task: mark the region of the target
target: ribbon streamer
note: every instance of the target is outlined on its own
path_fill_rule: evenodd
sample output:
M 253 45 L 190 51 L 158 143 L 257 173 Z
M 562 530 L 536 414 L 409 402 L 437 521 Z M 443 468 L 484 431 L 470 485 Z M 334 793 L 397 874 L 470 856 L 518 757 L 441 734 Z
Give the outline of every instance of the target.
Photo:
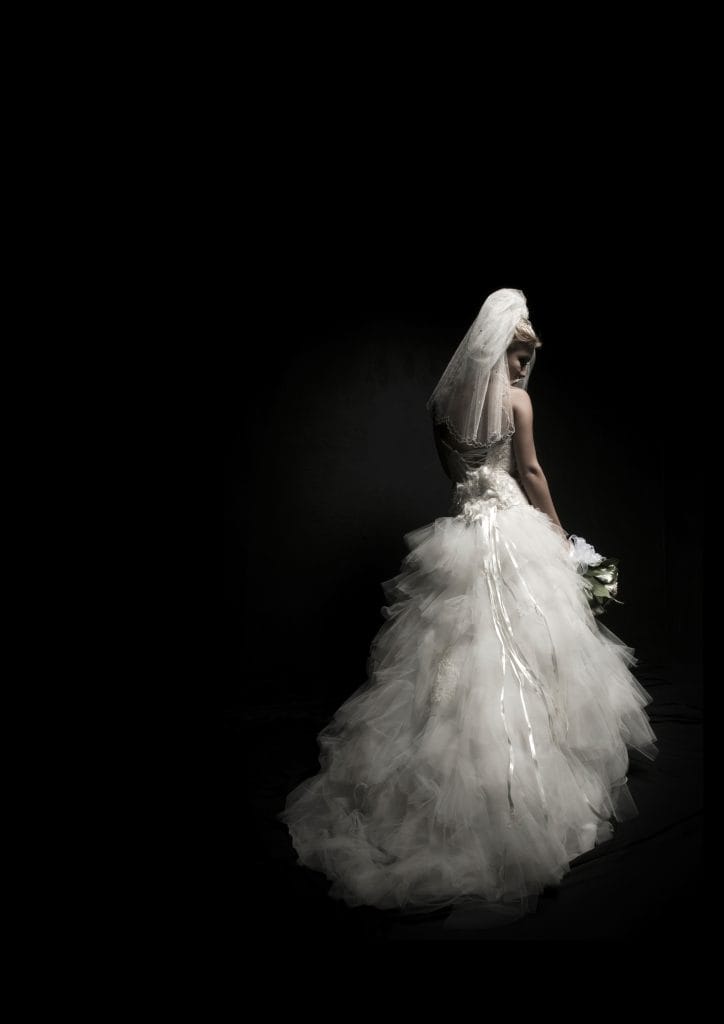
M 517 573 L 519 581 L 546 627 L 551 644 L 551 657 L 556 679 L 560 679 L 552 636 L 546 618 L 526 583 L 518 563 L 506 539 L 500 532 L 497 521 L 498 506 L 491 497 L 481 502 L 485 507 L 468 522 L 478 522 L 482 525 L 487 543 L 487 552 L 482 566 L 490 598 L 494 627 L 500 643 L 503 680 L 500 697 L 501 716 L 509 751 L 508 781 L 507 788 L 511 817 L 515 818 L 515 807 L 512 795 L 512 785 L 515 767 L 513 746 L 506 717 L 504 696 L 506 660 L 510 661 L 511 668 L 518 684 L 519 697 L 527 726 L 527 737 L 541 799 L 546 825 L 550 819 L 546 795 L 536 751 L 534 734 L 523 690 L 528 685 L 541 699 L 546 711 L 551 738 L 557 743 L 564 742 L 565 731 L 568 727 L 568 718 L 554 699 L 550 698 L 536 678 L 517 641 L 504 601 L 500 582 L 503 578 L 500 560 L 500 542 L 505 549 Z M 611 816 L 596 808 L 584 791 L 583 796 L 592 813 L 603 822 Z M 556 719 L 551 712 L 551 701 L 560 724 L 556 729 Z

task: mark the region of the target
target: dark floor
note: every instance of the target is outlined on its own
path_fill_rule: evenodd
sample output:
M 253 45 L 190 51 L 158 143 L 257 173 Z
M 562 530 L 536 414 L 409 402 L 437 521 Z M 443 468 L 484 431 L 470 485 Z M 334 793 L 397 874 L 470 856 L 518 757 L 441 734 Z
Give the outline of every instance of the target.
M 702 687 L 698 668 L 639 666 L 634 673 L 654 699 L 647 709 L 661 752 L 654 763 L 632 753 L 628 787 L 639 809 L 639 817 L 615 825 L 615 837 L 575 861 L 561 885 L 540 895 L 535 912 L 515 922 L 487 928 L 458 927 L 449 909 L 417 917 L 368 907 L 350 908 L 326 895 L 331 883 L 322 875 L 299 866 L 286 829 L 274 816 L 283 806 L 287 792 L 318 769 L 316 736 L 335 708 L 294 702 L 228 713 L 225 734 L 228 842 L 223 860 L 228 884 L 224 909 L 229 936 L 254 934 L 279 943 L 324 940 L 339 941 L 606 939 L 694 940 L 703 921 L 702 836 Z

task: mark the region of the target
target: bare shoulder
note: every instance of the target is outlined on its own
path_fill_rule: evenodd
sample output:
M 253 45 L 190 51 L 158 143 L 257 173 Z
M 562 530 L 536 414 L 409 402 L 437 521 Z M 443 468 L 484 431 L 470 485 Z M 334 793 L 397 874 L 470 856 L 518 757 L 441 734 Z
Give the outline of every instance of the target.
M 513 387 L 511 390 L 511 400 L 513 411 L 519 411 L 532 410 L 532 404 L 531 399 L 527 391 L 523 388 Z

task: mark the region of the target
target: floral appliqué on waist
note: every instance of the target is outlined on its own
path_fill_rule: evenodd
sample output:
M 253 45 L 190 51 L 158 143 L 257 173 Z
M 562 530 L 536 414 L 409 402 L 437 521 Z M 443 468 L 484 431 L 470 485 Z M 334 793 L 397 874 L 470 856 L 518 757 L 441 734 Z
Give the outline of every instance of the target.
M 462 515 L 467 522 L 473 522 L 480 519 L 492 504 L 498 509 L 504 509 L 519 505 L 529 504 L 527 498 L 518 482 L 511 474 L 501 467 L 494 467 L 483 465 L 477 469 L 469 471 L 465 480 L 456 484 L 452 500 L 451 510 L 454 515 Z

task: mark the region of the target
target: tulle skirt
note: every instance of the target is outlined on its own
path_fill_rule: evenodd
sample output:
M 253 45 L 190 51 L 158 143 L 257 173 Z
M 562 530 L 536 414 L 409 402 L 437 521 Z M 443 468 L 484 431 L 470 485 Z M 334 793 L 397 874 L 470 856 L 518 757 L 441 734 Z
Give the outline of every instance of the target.
M 530 911 L 544 887 L 560 883 L 574 859 L 612 836 L 612 819 L 623 820 L 638 814 L 627 785 L 629 747 L 654 760 L 656 738 L 643 709 L 652 699 L 628 669 L 636 663 L 633 651 L 591 614 L 579 574 L 550 518 L 528 504 L 489 508 L 479 517 L 445 516 L 405 535 L 408 553 L 397 576 L 381 584 L 388 604 L 381 610 L 385 620 L 370 647 L 367 681 L 344 702 L 318 736 L 320 771 L 292 790 L 279 817 L 288 827 L 299 864 L 323 873 L 333 882 L 328 894 L 349 904 L 418 912 L 455 904 L 490 908 L 492 915 Z

